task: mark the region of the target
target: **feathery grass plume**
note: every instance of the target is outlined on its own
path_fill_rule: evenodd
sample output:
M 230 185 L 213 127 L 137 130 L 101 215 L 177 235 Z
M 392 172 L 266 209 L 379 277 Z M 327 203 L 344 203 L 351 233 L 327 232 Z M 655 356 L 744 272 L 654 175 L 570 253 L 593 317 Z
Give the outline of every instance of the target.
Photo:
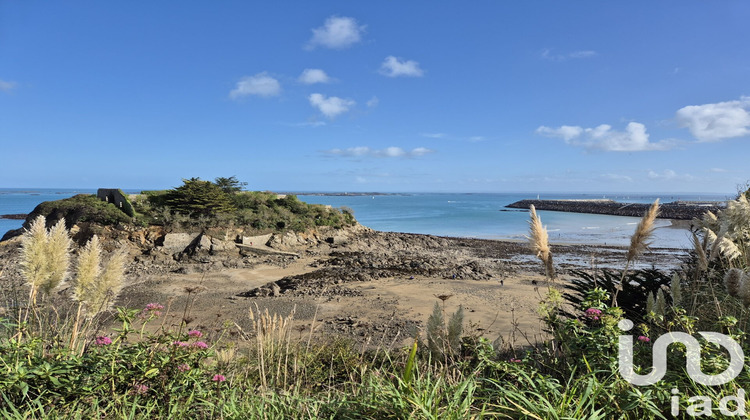
M 101 272 L 100 264 L 101 256 L 101 246 L 98 238 L 95 234 L 82 249 L 79 255 L 76 273 L 76 283 L 74 289 L 74 293 L 73 297 L 76 301 L 84 303 L 88 302 L 94 292 L 95 284 Z
M 670 286 L 670 290 L 672 299 L 672 303 L 674 307 L 678 307 L 682 299 L 681 286 L 680 278 L 678 273 L 673 273 L 672 280 Z
M 664 317 L 666 313 L 667 306 L 665 297 L 662 289 L 661 288 L 657 290 L 654 308 L 654 313 L 660 316 Z
M 739 248 L 728 236 L 724 235 L 717 243 L 719 251 L 730 261 L 735 259 L 741 256 L 743 254 Z
M 550 280 L 555 278 L 555 273 L 551 250 L 549 244 L 549 239 L 547 229 L 542 225 L 541 220 L 537 214 L 534 205 L 530 205 L 530 210 L 531 218 L 529 222 L 530 226 L 530 236 L 528 237 L 533 250 L 538 258 L 544 263 L 547 276 Z
M 653 224 L 659 212 L 659 199 L 656 199 L 642 218 L 637 227 L 635 232 L 631 238 L 631 243 L 627 255 L 627 260 L 632 261 L 642 254 L 647 249 L 650 244 L 650 239 L 653 234 Z
M 719 229 L 719 221 L 717 215 L 710 211 L 707 211 L 703 216 L 701 220 L 701 225 L 705 228 L 709 230 L 715 231 Z
M 646 308 L 646 313 L 648 314 L 654 311 L 655 305 L 655 301 L 654 294 L 652 293 L 647 293 Z
M 99 281 L 96 283 L 98 292 L 102 297 L 101 303 L 90 306 L 100 312 L 109 309 L 113 305 L 123 286 L 124 269 L 126 257 L 125 251 L 119 251 L 110 255 L 109 259 L 103 269 Z
M 36 293 L 48 279 L 49 275 L 47 268 L 47 245 L 48 233 L 46 229 L 46 218 L 43 216 L 38 216 L 31 224 L 28 230 L 25 231 L 22 238 L 22 248 L 20 265 L 22 275 L 31 289 L 32 302 L 35 299 Z
M 694 250 L 698 263 L 698 267 L 700 271 L 706 271 L 708 267 L 708 263 L 705 251 L 702 245 L 700 240 L 694 231 L 692 234 L 692 238 Z
M 725 211 L 725 215 L 732 225 L 737 226 L 744 226 L 742 227 L 750 226 L 750 204 L 745 196 L 746 195 L 741 195 L 735 200 L 727 202 L 727 207 Z
M 742 285 L 743 277 L 743 273 L 741 269 L 736 268 L 732 268 L 726 272 L 723 280 L 729 296 L 740 297 L 740 290 Z
M 47 237 L 47 269 L 50 275 L 42 285 L 42 290 L 48 294 L 62 282 L 64 281 L 67 275 L 70 264 L 70 250 L 72 243 L 64 219 L 60 219 L 49 231 Z

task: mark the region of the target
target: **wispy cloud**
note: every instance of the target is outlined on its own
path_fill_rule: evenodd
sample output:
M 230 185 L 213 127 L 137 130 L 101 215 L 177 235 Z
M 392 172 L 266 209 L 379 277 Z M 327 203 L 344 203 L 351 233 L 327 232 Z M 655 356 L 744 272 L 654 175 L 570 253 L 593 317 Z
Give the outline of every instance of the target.
M 365 32 L 366 26 L 358 24 L 354 18 L 346 17 L 331 16 L 325 22 L 323 26 L 312 29 L 313 35 L 306 45 L 306 49 L 314 49 L 317 47 L 322 47 L 334 49 L 345 49 L 361 41 L 362 34 Z
M 335 118 L 339 115 L 349 111 L 352 107 L 356 105 L 355 101 L 348 99 L 341 98 L 333 96 L 326 98 L 323 94 L 317 93 L 313 93 L 308 98 L 311 105 L 319 110 L 322 114 L 331 119 Z
M 299 77 L 298 80 L 301 83 L 311 85 L 309 84 L 326 83 L 330 83 L 332 80 L 323 70 L 319 69 L 305 69 Z
M 717 167 L 708 169 L 709 172 L 716 173 L 725 173 L 729 172 L 729 171 L 723 168 L 715 168 Z
M 632 177 L 624 175 L 608 173 L 607 174 L 603 174 L 598 177 L 600 178 L 607 181 L 624 182 L 628 182 L 628 183 L 633 181 Z
M 276 96 L 280 94 L 281 90 L 281 85 L 278 80 L 269 75 L 266 71 L 252 76 L 243 77 L 236 85 L 235 89 L 230 92 L 229 97 L 232 99 L 238 99 L 247 96 L 253 95 L 265 97 Z
M 650 170 L 647 175 L 650 180 L 681 180 L 686 181 L 693 180 L 696 178 L 689 174 L 679 174 L 673 170 L 669 169 L 664 170 L 659 172 Z
M 424 73 L 420 67 L 418 62 L 411 60 L 403 60 L 394 56 L 388 56 L 381 65 L 380 72 L 382 74 L 389 77 L 397 77 L 401 76 L 410 77 L 421 77 Z
M 381 149 L 375 149 L 365 146 L 343 149 L 332 149 L 322 152 L 325 154 L 330 156 L 353 157 L 364 157 L 387 158 L 413 158 L 423 156 L 434 152 L 434 150 L 423 147 L 420 147 L 409 150 L 394 146 Z
M 472 143 L 485 141 L 487 139 L 483 136 L 472 136 L 467 139 L 467 140 Z
M 630 152 L 660 150 L 667 150 L 674 147 L 674 143 L 666 140 L 654 143 L 649 141 L 649 136 L 644 125 L 636 122 L 629 122 L 624 131 L 613 130 L 610 125 L 603 124 L 593 128 L 584 128 L 577 126 L 570 126 L 564 125 L 558 128 L 553 128 L 542 126 L 536 129 L 536 133 L 544 136 L 562 138 L 568 145 L 579 146 L 589 149 L 617 152 Z
M 446 137 L 446 134 L 444 133 L 420 133 L 420 136 L 428 138 L 438 139 Z
M 17 82 L 7 81 L 0 79 L 0 91 L 7 92 L 11 91 L 12 90 L 17 86 Z
M 686 106 L 676 112 L 676 117 L 681 126 L 688 128 L 694 137 L 701 142 L 714 142 L 729 138 L 742 137 L 750 135 L 750 97 L 744 96 L 738 100 L 700 105 Z
M 375 107 L 379 104 L 379 100 L 378 97 L 374 96 L 371 99 L 366 102 L 367 107 L 371 108 Z
M 575 59 L 590 58 L 596 56 L 598 52 L 591 50 L 583 50 L 575 51 L 567 53 L 556 53 L 551 49 L 548 48 L 541 51 L 540 56 L 543 59 L 553 61 L 563 61 L 571 59 Z

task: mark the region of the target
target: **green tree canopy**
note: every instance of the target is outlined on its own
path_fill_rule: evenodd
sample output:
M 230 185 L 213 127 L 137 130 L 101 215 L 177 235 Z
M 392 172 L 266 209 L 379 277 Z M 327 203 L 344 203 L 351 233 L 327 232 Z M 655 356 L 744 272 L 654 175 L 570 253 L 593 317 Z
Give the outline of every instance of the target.
M 231 194 L 236 193 L 242 191 L 243 187 L 249 183 L 239 181 L 235 176 L 227 177 L 219 177 L 215 178 L 214 183 L 226 193 Z
M 174 189 L 167 191 L 166 198 L 166 204 L 175 211 L 190 213 L 196 216 L 203 215 L 211 216 L 217 213 L 228 212 L 234 211 L 235 209 L 228 194 L 219 186 L 209 181 L 205 181 L 198 178 L 192 178 L 190 179 L 183 179 L 183 185 Z

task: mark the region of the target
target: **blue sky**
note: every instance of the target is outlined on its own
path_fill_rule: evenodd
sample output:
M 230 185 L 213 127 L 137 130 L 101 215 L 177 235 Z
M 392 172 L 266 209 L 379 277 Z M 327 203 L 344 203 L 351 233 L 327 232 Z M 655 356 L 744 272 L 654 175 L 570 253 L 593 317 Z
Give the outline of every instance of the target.
M 0 1 L 0 187 L 87 187 L 158 188 L 178 186 L 181 178 L 236 175 L 253 189 L 312 191 L 541 192 L 732 192 L 750 177 L 747 161 L 750 154 L 750 1 L 534 1 L 410 2 L 314 1 L 280 2 Z

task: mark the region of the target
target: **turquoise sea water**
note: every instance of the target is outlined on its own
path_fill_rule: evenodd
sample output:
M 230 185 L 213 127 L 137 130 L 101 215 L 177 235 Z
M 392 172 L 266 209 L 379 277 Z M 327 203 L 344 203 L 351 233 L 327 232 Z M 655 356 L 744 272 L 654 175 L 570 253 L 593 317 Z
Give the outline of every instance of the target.
M 528 231 L 528 211 L 503 208 L 507 205 L 520 199 L 537 198 L 538 194 L 466 194 L 456 193 L 426 194 L 409 194 L 364 196 L 298 195 L 301 200 L 312 203 L 351 208 L 360 223 L 374 229 L 384 231 L 420 233 L 447 236 L 523 240 Z M 551 242 L 627 245 L 639 218 L 540 211 L 541 222 L 548 227 Z M 0 189 L 0 214 L 29 213 L 40 202 L 65 198 L 82 193 L 92 194 L 95 190 L 79 189 Z M 730 197 L 726 195 L 710 194 L 699 195 L 677 194 L 640 195 L 564 194 L 540 194 L 541 199 L 581 199 L 608 198 L 625 202 L 651 202 L 658 197 L 663 202 L 679 200 L 724 201 Z M 671 222 L 658 219 L 654 247 L 689 247 L 688 230 L 669 228 Z M 23 221 L 0 219 L 0 236 L 8 230 L 20 227 Z

